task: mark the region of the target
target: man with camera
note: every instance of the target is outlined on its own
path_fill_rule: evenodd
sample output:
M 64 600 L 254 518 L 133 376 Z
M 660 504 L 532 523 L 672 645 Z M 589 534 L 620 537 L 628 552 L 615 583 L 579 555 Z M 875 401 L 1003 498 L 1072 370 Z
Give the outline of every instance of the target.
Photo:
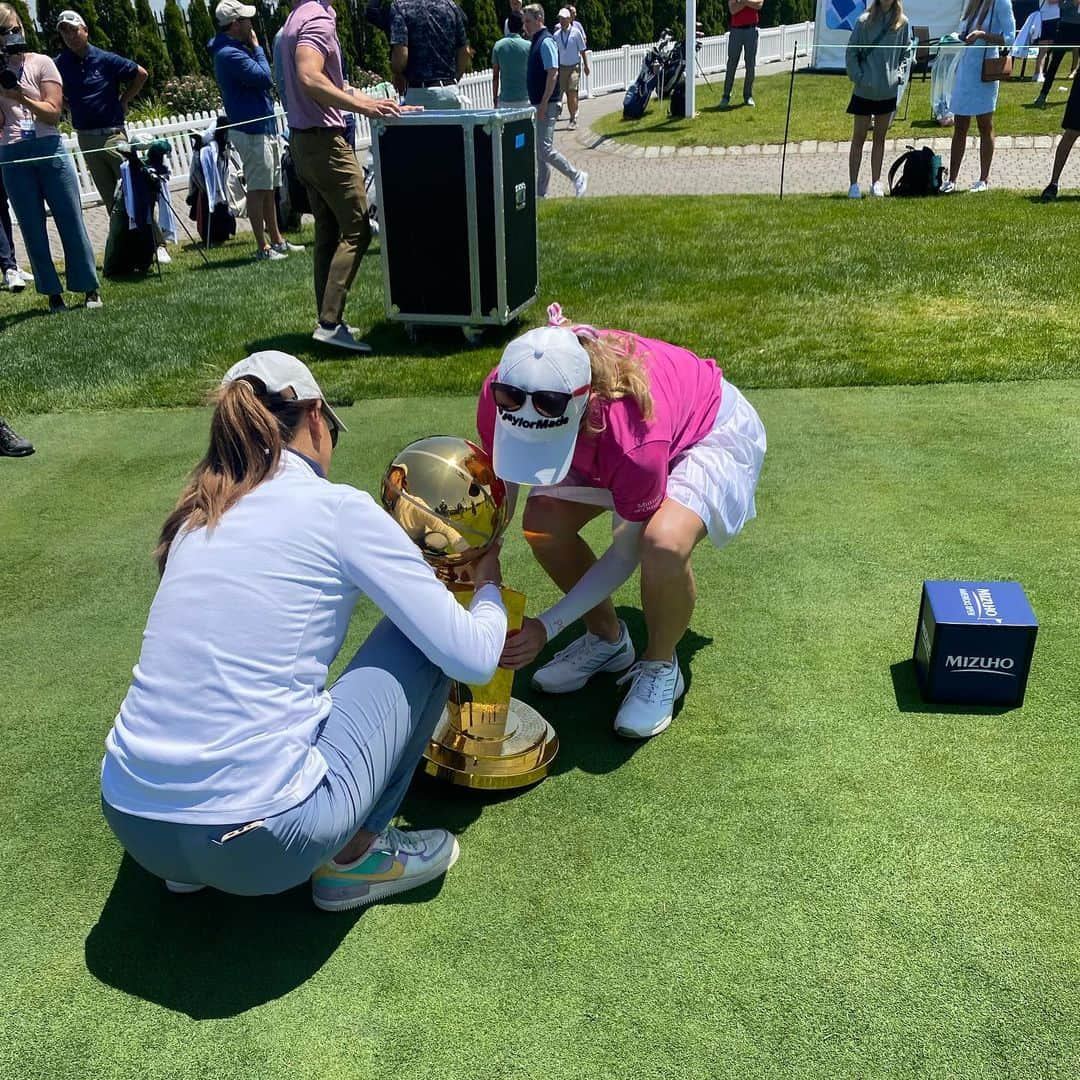
M 127 110 L 148 79 L 148 71 L 133 60 L 108 52 L 89 43 L 86 21 L 75 10 L 64 10 L 58 18 L 57 30 L 65 46 L 54 60 L 63 80 L 64 95 L 87 167 L 107 212 L 111 213 L 117 187 L 121 176 L 122 154 L 117 148 L 129 140 L 124 126 Z

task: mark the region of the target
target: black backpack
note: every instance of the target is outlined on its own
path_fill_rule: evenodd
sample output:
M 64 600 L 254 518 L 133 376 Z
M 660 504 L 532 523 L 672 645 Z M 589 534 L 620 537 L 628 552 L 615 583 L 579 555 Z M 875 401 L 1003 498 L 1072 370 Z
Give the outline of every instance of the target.
M 944 172 L 941 157 L 928 147 L 917 148 L 909 147 L 907 151 L 893 163 L 890 169 L 888 179 L 891 196 L 899 197 L 915 197 L 935 195 L 939 194 L 943 182 Z M 899 171 L 899 180 L 894 179 Z

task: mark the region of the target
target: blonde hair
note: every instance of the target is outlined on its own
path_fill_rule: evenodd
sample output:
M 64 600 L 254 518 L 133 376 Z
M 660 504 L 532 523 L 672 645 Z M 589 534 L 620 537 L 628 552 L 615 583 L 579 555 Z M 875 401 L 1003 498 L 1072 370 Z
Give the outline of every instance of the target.
M 21 25 L 21 20 L 16 9 L 11 5 L 7 3 L 0 3 L 0 24 L 7 26 L 11 20 Z
M 890 13 L 893 19 L 890 29 L 894 31 L 899 30 L 906 20 L 903 10 L 902 0 L 895 0 Z M 871 21 L 877 18 L 886 19 L 886 13 L 880 0 L 873 0 L 867 8 L 868 16 Z
M 211 396 L 216 406 L 211 421 L 209 448 L 194 470 L 163 526 L 154 554 L 160 575 L 164 573 L 171 545 L 182 528 L 214 527 L 227 510 L 276 471 L 284 446 L 293 439 L 311 403 L 268 392 L 261 380 L 246 376 L 227 383 Z
M 654 420 L 655 412 L 648 376 L 641 357 L 637 354 L 633 340 L 620 334 L 608 333 L 598 337 L 581 334 L 578 339 L 589 356 L 591 367 L 591 391 L 594 398 L 609 401 L 630 397 L 635 401 L 643 419 L 648 422 Z M 605 427 L 595 419 L 590 408 L 586 414 L 586 432 L 598 435 Z

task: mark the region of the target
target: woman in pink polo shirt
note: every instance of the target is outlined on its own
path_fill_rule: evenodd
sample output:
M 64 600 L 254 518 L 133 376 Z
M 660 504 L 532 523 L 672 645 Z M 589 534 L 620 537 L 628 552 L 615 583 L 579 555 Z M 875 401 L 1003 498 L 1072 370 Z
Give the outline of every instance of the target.
M 627 737 L 646 738 L 666 730 L 685 684 L 674 653 L 689 624 L 696 596 L 690 554 L 707 535 L 717 547 L 726 545 L 755 514 L 754 493 L 766 448 L 765 431 L 756 411 L 713 362 L 680 347 L 626 332 L 567 325 L 557 304 L 552 304 L 548 327 L 536 329 L 511 342 L 482 387 L 476 418 L 480 439 L 493 457 L 496 474 L 509 483 L 533 485 L 522 519 L 525 536 L 540 563 L 566 596 L 508 640 L 500 664 L 513 670 L 527 666 L 566 625 L 582 617 L 587 631 L 534 673 L 533 686 L 550 693 L 574 692 L 598 672 L 627 672 L 618 682 L 631 682 L 629 691 L 618 711 L 614 730 Z M 609 597 L 639 566 L 648 642 L 640 661 Z M 585 524 L 606 510 L 613 513 L 613 543 L 599 560 L 579 533 Z

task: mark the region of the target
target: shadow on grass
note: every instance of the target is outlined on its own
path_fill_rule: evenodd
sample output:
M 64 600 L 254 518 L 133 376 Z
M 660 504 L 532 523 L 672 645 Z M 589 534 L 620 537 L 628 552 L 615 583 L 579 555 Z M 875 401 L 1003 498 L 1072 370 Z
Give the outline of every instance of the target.
M 0 333 L 13 328 L 23 322 L 43 316 L 52 316 L 46 305 L 20 311 L 0 318 Z
M 949 715 L 999 715 L 1012 711 L 1016 706 L 983 706 L 964 704 L 945 704 L 925 701 L 922 696 L 916 674 L 915 665 L 912 658 L 892 664 L 890 668 L 897 706 L 901 712 Z
M 84 952 L 88 970 L 104 984 L 196 1019 L 232 1017 L 290 992 L 308 980 L 323 966 L 367 909 L 335 913 L 321 912 L 313 906 L 307 884 L 274 897 L 235 897 L 209 889 L 195 895 L 175 896 L 125 853 L 99 920 L 86 938 Z M 383 904 L 415 904 L 433 900 L 442 888 L 443 878 L 387 900 Z
M 577 769 L 595 775 L 610 773 L 624 764 L 648 742 L 622 738 L 614 732 L 613 721 L 626 687 L 616 687 L 617 674 L 602 674 L 591 679 L 583 689 L 567 695 L 549 695 L 531 688 L 531 677 L 534 671 L 581 633 L 581 626 L 576 623 L 550 643 L 533 664 L 518 674 L 514 687 L 514 697 L 532 706 L 556 729 L 560 746 L 550 774 L 554 778 Z M 460 835 L 479 818 L 484 808 L 516 797 L 523 789 L 490 792 L 454 787 L 418 772 L 401 810 L 413 827 L 445 827 Z M 692 663 L 695 654 L 713 641 L 689 630 L 676 650 L 689 694 L 693 682 Z M 639 653 L 647 637 L 643 614 L 634 608 L 618 608 L 618 614 L 627 625 Z M 686 695 L 676 705 L 673 716 L 678 717 Z

